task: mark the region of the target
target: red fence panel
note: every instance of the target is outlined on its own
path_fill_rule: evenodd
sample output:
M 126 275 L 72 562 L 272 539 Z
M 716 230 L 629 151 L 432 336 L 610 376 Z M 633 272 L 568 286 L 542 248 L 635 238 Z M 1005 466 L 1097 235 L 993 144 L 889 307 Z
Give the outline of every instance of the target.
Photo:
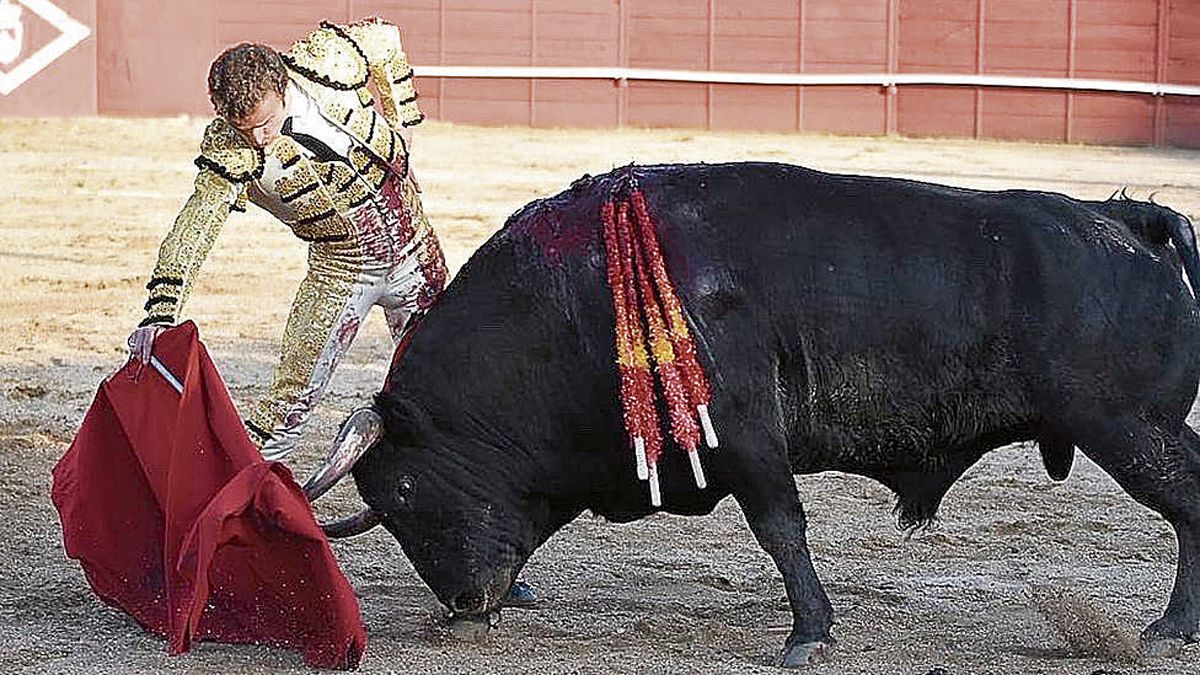
M 572 0 L 197 0 L 172 4 L 119 0 L 0 0 L 0 115 L 209 113 L 203 84 L 209 61 L 226 45 L 259 40 L 282 48 L 324 19 L 341 22 L 377 15 L 401 23 L 411 63 L 418 66 L 538 66 L 655 69 L 801 75 L 877 75 L 878 83 L 829 86 L 592 79 L 515 79 L 419 77 L 418 84 L 429 117 L 475 123 L 550 126 L 658 126 L 1012 138 L 1141 144 L 1162 143 L 1200 147 L 1200 97 L 981 86 L 917 85 L 881 86 L 890 73 L 1075 78 L 1200 86 L 1200 7 L 1195 0 L 615 0 L 587 3 Z M 31 8 L 60 7 L 90 29 L 90 36 L 16 87 L 11 86 L 19 61 L 52 39 L 53 33 Z M 7 7 L 23 10 L 24 47 L 14 58 L 5 22 L 13 20 Z

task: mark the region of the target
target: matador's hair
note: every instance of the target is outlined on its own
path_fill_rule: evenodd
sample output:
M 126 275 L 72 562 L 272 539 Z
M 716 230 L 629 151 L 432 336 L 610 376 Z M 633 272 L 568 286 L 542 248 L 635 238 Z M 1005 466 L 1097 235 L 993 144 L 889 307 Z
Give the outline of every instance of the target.
M 285 94 L 288 78 L 287 70 L 278 52 L 266 45 L 253 43 L 243 43 L 223 51 L 211 64 L 208 76 L 208 93 L 216 114 L 232 121 L 244 118 L 253 111 L 268 93 L 273 91 L 281 97 Z

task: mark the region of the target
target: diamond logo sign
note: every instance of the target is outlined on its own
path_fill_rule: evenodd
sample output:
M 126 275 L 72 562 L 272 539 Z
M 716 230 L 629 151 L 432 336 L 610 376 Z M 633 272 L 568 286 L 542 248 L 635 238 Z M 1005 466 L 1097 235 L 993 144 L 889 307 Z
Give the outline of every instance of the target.
M 90 29 L 79 22 L 48 0 L 0 0 L 0 95 L 8 95 L 55 60 L 90 35 Z M 30 34 L 26 27 L 39 20 L 49 25 L 55 33 L 53 39 L 24 56 L 33 46 L 26 44 Z

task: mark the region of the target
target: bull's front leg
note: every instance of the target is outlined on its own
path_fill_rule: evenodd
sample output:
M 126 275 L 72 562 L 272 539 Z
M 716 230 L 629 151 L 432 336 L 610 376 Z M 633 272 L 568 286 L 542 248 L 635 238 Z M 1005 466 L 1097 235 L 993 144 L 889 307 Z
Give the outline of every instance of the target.
M 830 634 L 832 622 L 832 608 L 813 566 L 806 538 L 806 518 L 782 447 L 767 462 L 749 462 L 755 466 L 739 466 L 739 484 L 733 491 L 758 542 L 772 558 L 783 577 L 793 617 L 793 626 L 779 658 L 778 666 L 799 667 L 827 660 L 835 643 Z M 720 452 L 742 453 L 748 451 L 756 455 L 767 448 L 735 448 L 731 442 L 728 451 L 723 448 Z

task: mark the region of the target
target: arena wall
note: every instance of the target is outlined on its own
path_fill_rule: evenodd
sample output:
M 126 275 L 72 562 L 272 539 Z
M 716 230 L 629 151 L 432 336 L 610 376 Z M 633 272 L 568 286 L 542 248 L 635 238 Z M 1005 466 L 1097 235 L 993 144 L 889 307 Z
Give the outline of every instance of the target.
M 0 0 L 0 37 L 4 28 L 3 5 L 22 6 L 26 43 L 19 59 L 0 66 L 3 75 L 52 39 L 55 30 L 34 10 L 53 4 L 91 30 L 87 37 L 8 94 L 0 95 L 0 115 L 118 115 L 209 114 L 203 83 L 208 61 L 227 44 L 250 40 L 283 47 L 324 19 L 343 22 L 369 16 L 383 16 L 403 25 L 406 49 L 419 74 L 444 66 L 538 66 L 802 75 L 932 75 L 1061 78 L 1200 87 L 1200 0 L 600 0 L 190 0 L 183 2 L 120 0 Z M 614 77 L 494 78 L 422 76 L 417 83 L 429 117 L 469 123 L 545 126 L 640 126 L 972 137 L 1200 147 L 1200 96 L 986 86 L 853 84 L 835 86 L 657 81 Z

